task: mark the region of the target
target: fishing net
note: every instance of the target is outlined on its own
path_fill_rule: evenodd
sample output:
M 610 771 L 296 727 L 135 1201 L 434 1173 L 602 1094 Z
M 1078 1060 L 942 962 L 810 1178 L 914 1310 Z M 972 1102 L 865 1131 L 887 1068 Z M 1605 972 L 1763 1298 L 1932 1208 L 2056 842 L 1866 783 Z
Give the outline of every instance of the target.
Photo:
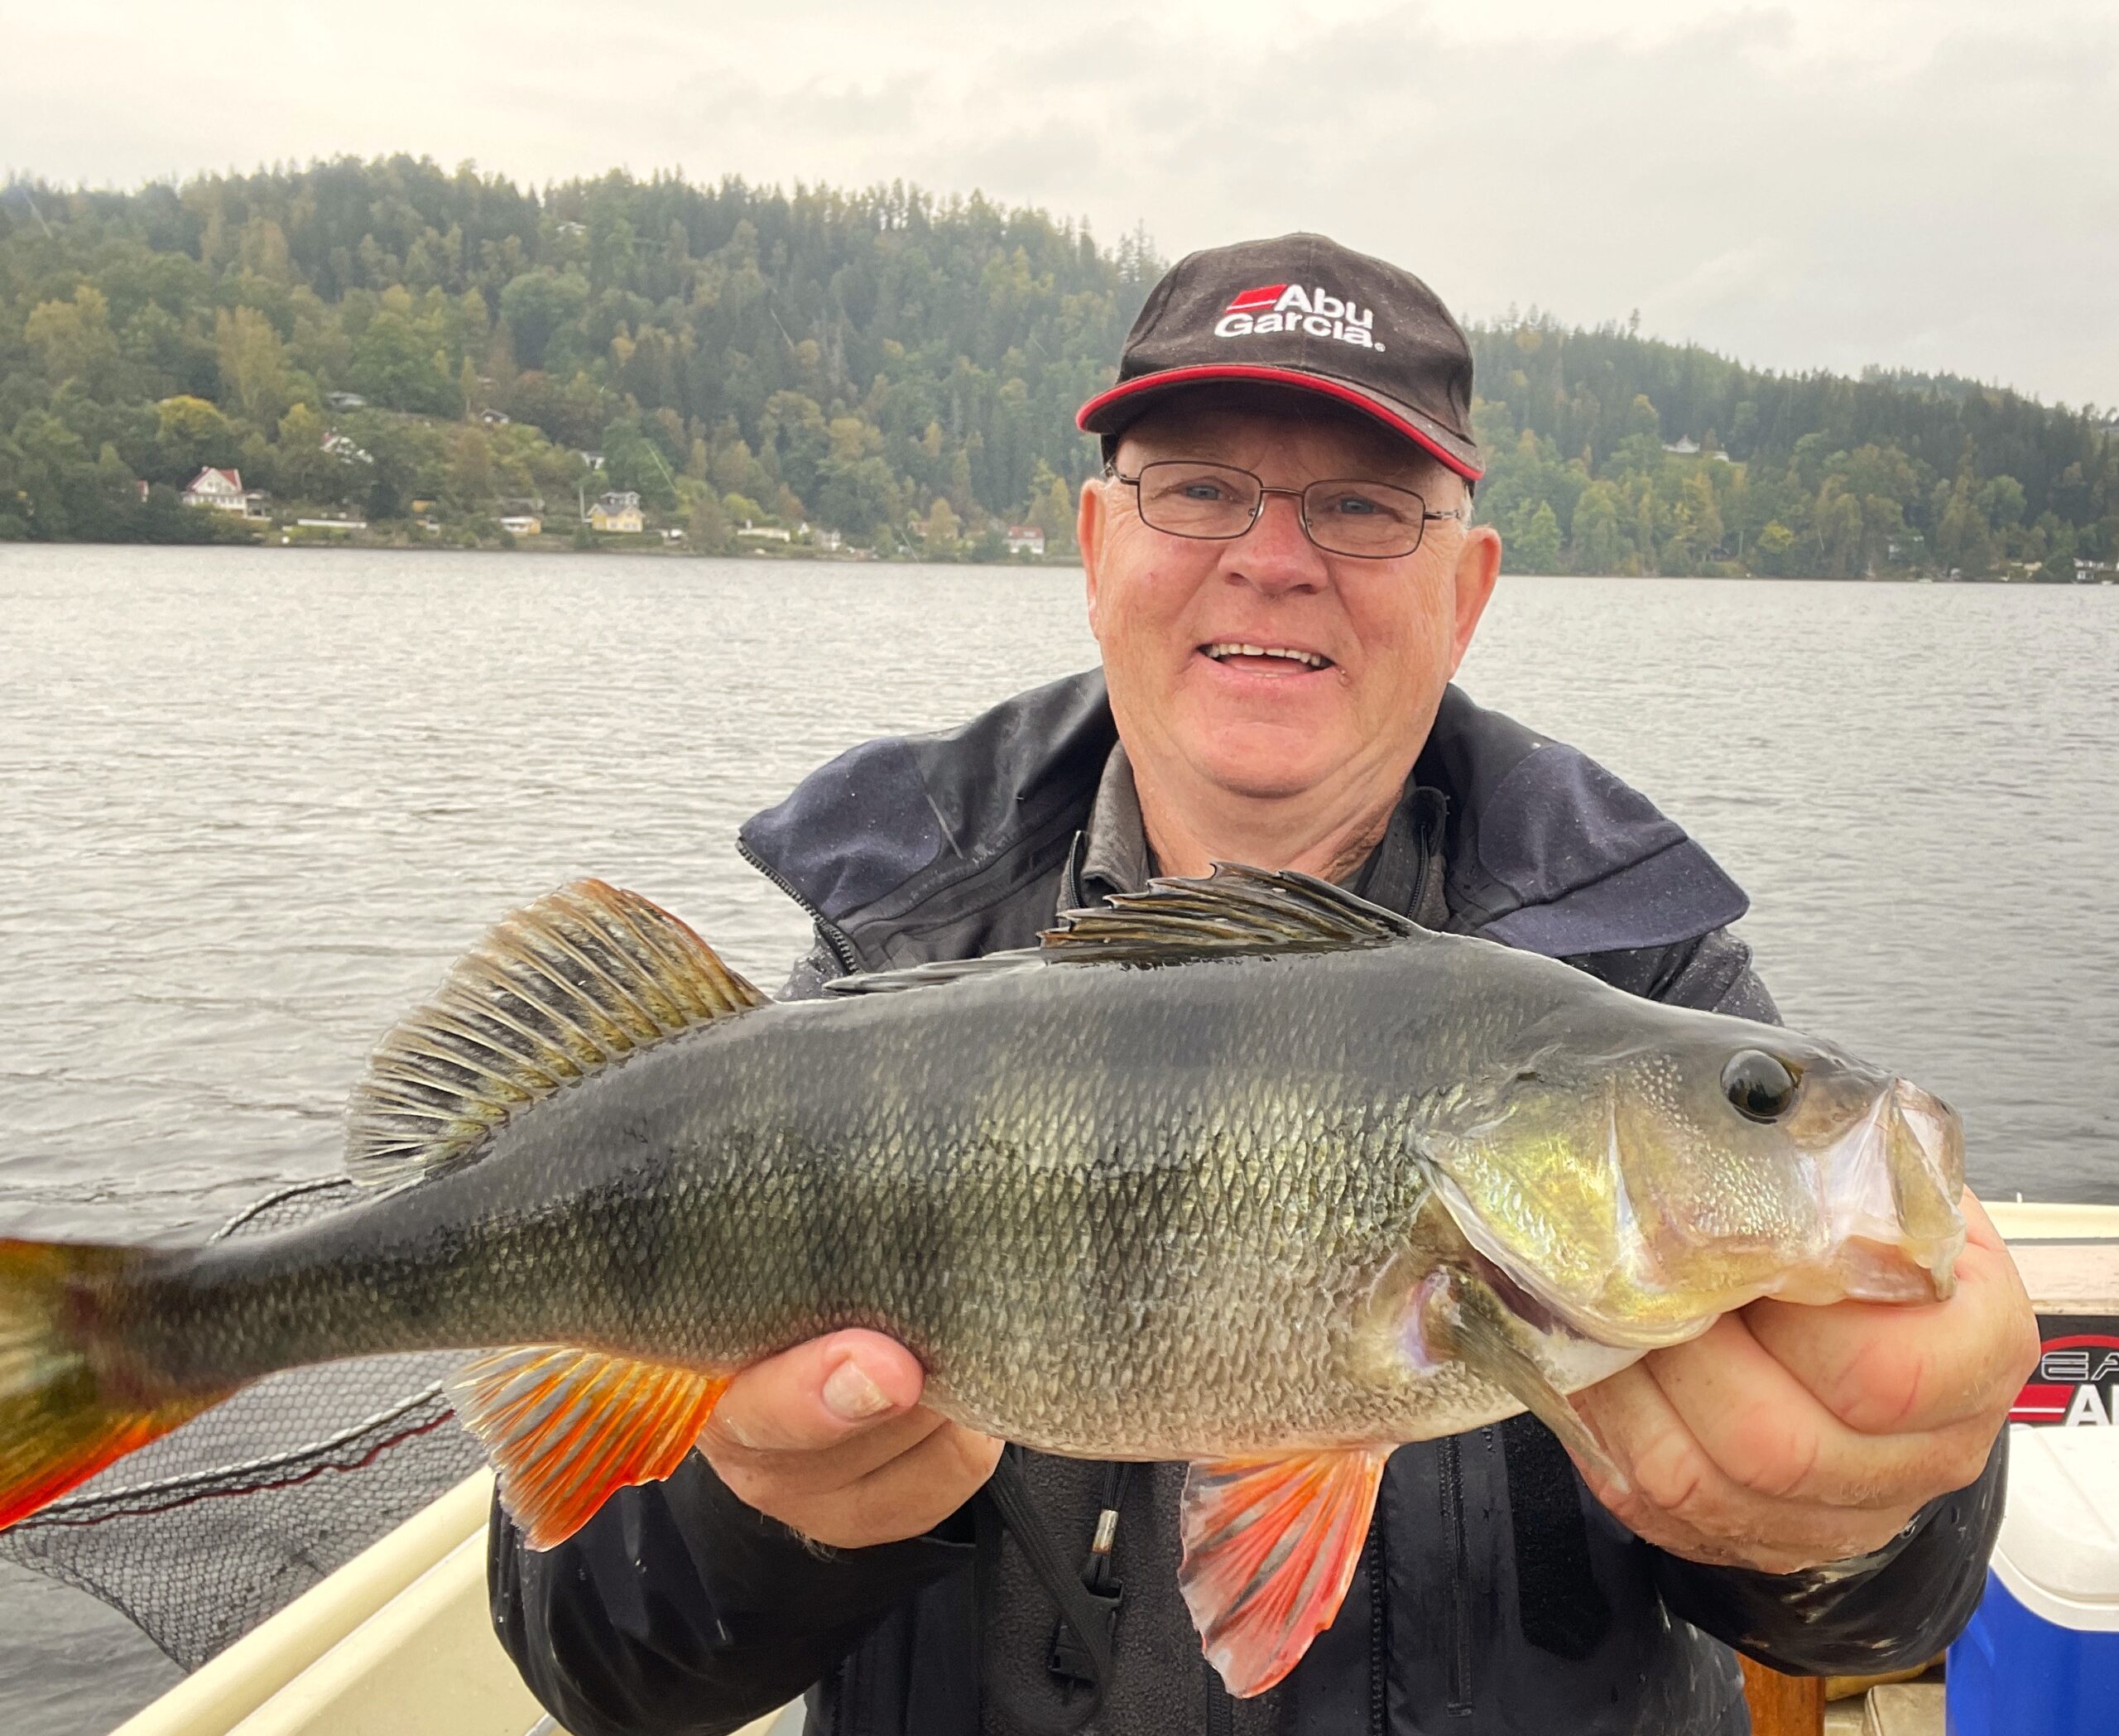
M 482 1457 L 474 1440 L 456 1424 L 440 1384 L 463 1358 L 449 1352 L 381 1356 L 290 1372 L 265 1379 L 129 1457 L 0 1536 L 0 1556 L 99 1598 L 127 1616 L 180 1666 L 195 1669 L 476 1469 Z M 288 1187 L 249 1208 L 217 1231 L 215 1238 L 282 1230 L 345 1205 L 360 1191 L 349 1180 L 336 1178 Z

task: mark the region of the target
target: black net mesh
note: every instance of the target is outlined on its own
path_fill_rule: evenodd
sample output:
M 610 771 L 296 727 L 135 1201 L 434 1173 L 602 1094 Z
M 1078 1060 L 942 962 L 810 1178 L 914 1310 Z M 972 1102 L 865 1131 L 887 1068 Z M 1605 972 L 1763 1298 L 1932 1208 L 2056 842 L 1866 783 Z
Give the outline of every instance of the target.
M 473 1470 L 482 1458 L 475 1440 L 456 1424 L 440 1383 L 463 1358 L 450 1352 L 377 1357 L 294 1371 L 263 1380 L 125 1459 L 0 1536 L 0 1556 L 95 1595 L 125 1614 L 183 1668 L 195 1668 Z M 359 1190 L 337 1178 L 284 1189 L 224 1224 L 218 1237 L 281 1229 L 346 1204 Z

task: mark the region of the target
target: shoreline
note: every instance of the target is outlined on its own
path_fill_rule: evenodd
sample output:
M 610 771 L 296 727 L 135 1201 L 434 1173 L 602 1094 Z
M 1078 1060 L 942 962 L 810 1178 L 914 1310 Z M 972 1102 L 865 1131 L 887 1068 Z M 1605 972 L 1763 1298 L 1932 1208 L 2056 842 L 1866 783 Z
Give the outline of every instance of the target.
M 529 556 L 533 559 L 565 555 L 887 566 L 959 566 L 1021 570 L 1079 569 L 1079 554 L 1004 555 L 996 557 L 843 549 L 755 547 L 714 554 L 662 542 L 599 540 L 588 547 L 555 535 L 514 538 L 509 542 L 449 543 L 437 536 L 379 536 L 330 532 L 293 536 L 275 527 L 276 535 L 179 541 L 70 539 L 0 539 L 0 560 L 12 548 L 120 548 L 275 551 L 279 550 Z M 2113 577 L 2057 582 L 2004 575 L 1947 576 L 1907 570 L 1848 576 L 1819 574 L 1765 575 L 1746 572 L 1680 574 L 1594 573 L 1532 574 L 1508 569 L 1504 560 L 1503 578 L 1632 579 L 1780 584 L 1989 585 L 2058 591 L 2114 587 Z

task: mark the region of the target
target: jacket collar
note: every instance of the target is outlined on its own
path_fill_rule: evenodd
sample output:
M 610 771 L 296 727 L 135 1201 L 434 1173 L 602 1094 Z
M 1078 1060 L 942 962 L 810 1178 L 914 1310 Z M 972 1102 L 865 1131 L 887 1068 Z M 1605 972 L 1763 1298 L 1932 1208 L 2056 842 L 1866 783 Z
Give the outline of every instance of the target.
M 882 962 L 882 941 L 897 931 L 989 907 L 1056 879 L 1087 817 L 1116 735 L 1100 671 L 1086 671 L 1015 696 L 950 731 L 866 742 L 810 774 L 785 801 L 749 820 L 738 834 L 742 853 L 805 906 L 848 969 Z M 1644 948 L 1693 940 L 1740 918 L 1749 901 L 1706 851 L 1641 795 L 1578 751 L 1475 704 L 1453 685 L 1446 693 L 1412 783 L 1438 791 L 1446 804 L 1445 892 L 1454 926 L 1554 957 Z

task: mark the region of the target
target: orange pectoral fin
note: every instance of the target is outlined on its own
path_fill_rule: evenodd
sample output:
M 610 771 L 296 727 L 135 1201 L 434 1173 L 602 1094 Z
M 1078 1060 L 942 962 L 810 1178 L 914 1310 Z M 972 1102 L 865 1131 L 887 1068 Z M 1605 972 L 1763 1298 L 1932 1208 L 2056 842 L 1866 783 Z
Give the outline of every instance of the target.
M 1194 1464 L 1188 1473 L 1180 1508 L 1183 1554 L 1179 1583 L 1208 1657 L 1233 1695 L 1246 1698 L 1265 1691 L 1285 1676 L 1337 1613 L 1353 1578 L 1373 1509 L 1388 1450 L 1374 1449 Z
M 460 1420 L 483 1445 L 495 1468 L 502 1504 L 534 1550 L 550 1549 L 573 1535 L 618 1488 L 669 1477 L 697 1440 L 729 1377 L 616 1358 L 568 1346 L 522 1346 L 492 1353 L 468 1363 L 448 1385 Z

